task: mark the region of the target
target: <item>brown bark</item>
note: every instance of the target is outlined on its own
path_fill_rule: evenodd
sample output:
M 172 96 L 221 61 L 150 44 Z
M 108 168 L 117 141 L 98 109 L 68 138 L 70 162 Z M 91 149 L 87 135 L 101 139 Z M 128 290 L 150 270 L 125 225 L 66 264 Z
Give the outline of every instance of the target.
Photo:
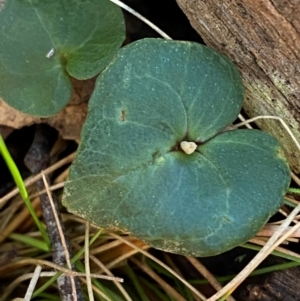
M 300 297 L 300 282 L 299 284 L 300 271 L 298 267 L 276 272 L 268 275 L 261 283 L 247 285 L 247 288 L 241 293 L 239 300 L 248 301 L 298 301 Z
M 300 0 L 226 0 L 222 1 L 216 0 L 176 0 L 189 19 L 192 25 L 201 36 L 207 45 L 227 55 L 238 67 L 242 75 L 246 91 L 244 106 L 245 112 L 251 117 L 262 115 L 270 115 L 282 117 L 289 125 L 298 141 L 300 141 Z M 300 173 L 300 153 L 286 132 L 278 121 L 265 120 L 258 122 L 259 127 L 275 136 L 280 140 L 290 164 L 295 172 Z

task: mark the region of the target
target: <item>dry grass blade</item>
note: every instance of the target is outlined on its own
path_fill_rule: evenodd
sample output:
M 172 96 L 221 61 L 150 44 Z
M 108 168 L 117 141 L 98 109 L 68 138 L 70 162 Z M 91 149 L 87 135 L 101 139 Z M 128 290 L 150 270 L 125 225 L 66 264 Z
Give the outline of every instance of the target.
M 134 249 L 131 251 L 126 253 L 121 256 L 120 256 L 107 264 L 107 268 L 111 269 L 117 266 L 122 262 L 127 259 L 130 258 L 136 254 L 140 253 L 140 250 L 144 250 L 149 249 L 149 246 L 145 246 L 142 248 Z
M 278 229 L 279 226 L 277 225 L 266 225 L 263 229 L 258 232 L 256 236 L 259 237 L 268 237 L 272 236 L 274 232 Z M 300 237 L 300 230 L 298 230 L 294 232 L 291 237 Z M 289 227 L 283 232 L 282 236 L 283 235 L 290 230 L 291 227 Z M 286 216 L 288 216 L 287 214 Z
M 169 267 L 161 261 L 147 252 L 133 244 L 127 240 L 120 236 L 114 233 L 110 233 L 111 236 L 117 239 L 122 241 L 146 256 L 147 257 L 149 258 L 160 265 L 169 272 L 175 277 L 188 287 L 191 291 L 195 293 L 196 295 L 197 296 L 203 300 L 206 300 L 206 297 L 197 290 L 189 283 L 174 271 Z
M 5 288 L 5 290 L 0 297 L 0 301 L 4 301 L 8 300 L 8 297 L 11 293 L 14 290 L 19 286 L 21 282 L 28 280 L 33 278 L 34 274 L 35 273 L 29 273 L 18 277 L 12 282 L 11 282 L 9 286 Z M 58 272 L 41 272 L 39 275 L 40 279 L 42 277 L 52 277 Z
M 97 287 L 94 285 L 92 285 L 92 287 L 93 291 L 103 298 L 104 300 L 109 301 L 115 301 L 111 299 L 106 295 Z M 87 284 L 86 279 L 87 278 L 80 278 L 80 279 L 83 283 Z
M 195 258 L 190 256 L 185 257 L 190 261 L 190 262 L 199 272 L 201 274 L 205 277 L 212 286 L 214 288 L 215 288 L 217 292 L 218 290 L 222 289 L 222 287 L 221 285 L 216 279 L 206 268 L 202 263 Z M 231 296 L 230 296 L 226 299 L 229 301 L 235 301 L 235 299 Z
M 300 254 L 294 252 L 278 246 L 278 247 L 275 248 L 274 251 L 278 251 L 284 254 L 295 257 L 300 259 Z M 266 242 L 257 238 L 252 238 L 254 239 L 250 239 L 248 242 L 261 246 L 264 246 Z
M 90 250 L 90 254 L 94 255 L 97 254 L 98 254 L 111 249 L 116 247 L 122 244 L 122 242 L 117 240 L 115 240 L 110 242 L 109 242 L 102 245 L 98 247 L 95 247 Z
M 299 201 L 297 201 L 293 198 L 292 198 L 287 195 L 286 194 L 285 199 L 291 202 L 295 205 L 298 205 Z
M 285 210 L 281 209 L 279 209 L 278 212 L 280 213 L 285 217 L 287 217 L 288 216 L 290 212 L 286 212 Z M 293 223 L 298 223 L 297 218 L 296 216 L 295 219 L 294 218 Z
M 234 290 L 240 283 L 244 281 L 247 277 L 266 257 L 274 250 L 278 243 L 279 244 L 298 228 L 300 227 L 300 222 L 296 225 L 289 231 L 284 235 L 282 236 L 282 234 L 292 221 L 296 215 L 300 212 L 300 203 L 291 213 L 277 230 L 271 237 L 268 241 L 260 251 L 240 273 L 217 293 L 208 299 L 208 301 L 215 301 L 217 300 L 228 292 Z M 280 235 L 282 238 L 279 239 Z
M 89 254 L 89 222 L 86 222 L 85 242 L 85 265 L 86 277 L 87 287 L 89 299 L 90 301 L 94 301 L 94 297 L 92 288 L 92 284 L 90 275 L 90 271 Z
M 238 124 L 234 125 L 235 128 L 242 127 L 240 126 L 246 125 L 257 120 L 262 119 L 271 119 L 278 120 L 282 125 L 292 139 L 299 150 L 300 150 L 300 145 L 296 138 L 289 127 L 283 119 L 279 117 L 275 116 L 257 116 L 250 119 L 244 121 Z
M 49 190 L 52 191 L 53 191 L 63 188 L 65 184 L 65 182 L 63 182 L 53 185 L 49 186 Z M 46 193 L 46 189 L 45 189 L 41 191 L 29 196 L 30 198 L 31 199 L 41 195 L 45 193 Z
M 101 270 L 105 272 L 106 274 L 112 277 L 114 277 L 114 276 L 110 270 L 94 256 L 92 255 L 90 255 L 90 259 L 96 264 L 99 266 Z M 127 301 L 132 301 L 131 297 L 128 294 L 121 284 L 118 282 L 114 281 L 115 284 L 122 294 Z
M 18 215 L 14 217 L 8 225 L 1 231 L 0 238 L 0 243 L 1 243 L 13 232 L 22 224 L 23 224 L 26 219 L 30 216 L 30 213 L 27 208 L 24 208 Z M 37 208 L 40 203 L 40 200 L 37 198 L 32 201 L 32 206 L 35 208 Z
M 240 113 L 238 116 L 238 117 L 242 122 L 246 122 L 247 121 L 245 117 Z M 245 124 L 245 125 L 248 129 L 252 129 L 252 126 L 248 123 Z
M 292 178 L 296 183 L 299 187 L 300 185 L 300 179 L 296 176 L 298 175 L 296 175 L 292 172 L 291 174 Z
M 132 301 L 131 297 L 130 297 L 126 291 L 120 283 L 122 279 L 120 278 L 115 277 L 112 273 L 108 268 L 108 267 L 103 264 L 98 258 L 90 254 L 98 254 L 104 251 L 106 251 L 114 247 L 118 246 L 123 243 L 115 239 L 115 241 L 110 242 L 103 245 L 99 247 L 93 248 L 90 247 L 89 252 L 90 256 L 89 257 L 100 269 L 101 270 L 97 272 L 100 274 L 103 273 L 103 272 L 107 274 L 117 287 L 123 295 L 126 301 Z M 73 243 L 74 247 L 79 250 L 82 248 L 77 244 Z M 115 282 L 114 279 L 118 279 Z M 109 245 L 109 247 L 106 246 Z
M 131 261 L 154 280 L 158 283 L 159 283 L 162 288 L 176 301 L 188 301 L 184 298 L 174 289 L 160 277 L 146 264 L 141 262 L 135 258 L 131 258 L 130 261 Z
M 182 274 L 180 270 L 173 261 L 171 257 L 170 257 L 168 253 L 163 253 L 164 258 L 166 262 L 176 273 L 182 277 Z M 201 299 L 192 292 L 193 296 L 194 299 L 192 300 L 196 301 L 200 301 L 203 299 Z
M 130 13 L 148 25 L 159 34 L 164 38 L 168 40 L 171 40 L 171 38 L 164 32 L 154 24 L 131 8 L 124 3 L 118 0 L 109 0 L 112 2 Z
M 75 157 L 75 154 L 77 153 L 74 152 L 58 162 L 54 164 L 48 168 L 43 171 L 44 174 L 47 175 L 51 173 L 61 167 L 67 164 L 72 162 Z M 18 188 L 15 188 L 10 192 L 0 199 L 0 208 L 10 199 L 18 194 L 19 192 Z M 24 182 L 25 186 L 27 187 L 33 184 L 39 180 L 42 179 L 42 173 L 40 173 L 35 176 L 31 177 L 25 181 Z
M 0 212 L 0 231 L 4 230 L 7 226 L 10 221 L 16 216 L 17 212 L 22 205 L 24 205 L 24 201 L 22 200 L 17 200 L 14 202 L 14 206 L 10 206 Z
M 278 246 L 285 240 L 289 237 L 296 231 L 300 228 L 300 223 L 298 223 L 295 225 L 277 240 L 273 247 L 274 248 L 276 248 Z M 300 204 L 299 205 L 300 207 Z M 300 212 L 300 209 L 299 210 Z
M 24 301 L 30 301 L 31 299 L 31 297 L 36 286 L 38 280 L 40 276 L 41 270 L 42 272 L 42 267 L 39 265 L 37 265 L 34 272 L 29 285 L 25 296 L 24 299 Z
M 47 266 L 63 273 L 67 275 L 82 277 L 86 277 L 86 273 L 77 272 L 53 263 L 42 259 L 24 258 L 0 267 L 0 274 L 4 274 L 11 270 L 24 266 L 31 265 L 36 265 Z M 114 281 L 123 282 L 122 278 L 108 276 L 106 275 L 101 275 L 93 273 L 91 273 L 90 276 L 91 278 L 100 279 L 110 280 Z

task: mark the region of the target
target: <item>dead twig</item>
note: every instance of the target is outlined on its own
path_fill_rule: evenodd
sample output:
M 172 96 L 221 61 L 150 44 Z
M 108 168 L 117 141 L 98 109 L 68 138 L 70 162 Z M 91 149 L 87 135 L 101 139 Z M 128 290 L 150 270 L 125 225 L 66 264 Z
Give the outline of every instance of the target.
M 36 182 L 37 191 L 43 191 L 46 186 L 47 194 L 41 194 L 40 198 L 43 215 L 47 228 L 48 234 L 51 242 L 53 253 L 53 259 L 54 263 L 63 266 L 67 265 L 70 270 L 74 267 L 70 264 L 71 250 L 70 244 L 65 235 L 65 231 L 59 212 L 58 203 L 55 197 L 52 197 L 50 190 L 48 188 L 48 180 L 45 174 L 42 174 L 42 178 Z M 54 141 L 50 141 L 53 136 L 52 130 L 47 126 L 42 124 L 37 126 L 35 136 L 32 144 L 24 160 L 25 164 L 32 173 L 38 173 L 50 166 L 50 151 Z M 83 295 L 81 289 L 79 279 L 75 277 L 67 275 L 61 275 L 57 280 L 59 292 L 62 300 L 65 301 L 84 301 Z

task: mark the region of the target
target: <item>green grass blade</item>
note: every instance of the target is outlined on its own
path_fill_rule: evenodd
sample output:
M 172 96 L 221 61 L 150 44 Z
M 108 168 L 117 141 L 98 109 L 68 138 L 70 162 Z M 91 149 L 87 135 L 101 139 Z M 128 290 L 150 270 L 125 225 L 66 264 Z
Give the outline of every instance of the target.
M 158 287 L 151 283 L 147 280 L 146 279 L 141 277 L 140 279 L 142 283 L 146 286 L 157 295 L 159 299 L 157 300 L 166 301 L 172 301 L 172 299 L 169 295 L 164 292 L 160 291 L 160 289 Z
M 172 285 L 177 291 L 189 301 L 194 299 L 190 290 L 180 281 L 175 277 L 168 271 L 166 270 L 161 266 L 155 262 L 147 258 L 146 259 L 146 263 L 155 271 L 160 275 L 163 275 L 174 281 L 174 286 Z
M 48 252 L 50 249 L 50 240 L 46 231 L 36 214 L 36 213 L 32 205 L 30 200 L 23 180 L 18 169 L 9 152 L 1 135 L 0 136 L 0 153 L 2 156 L 20 192 L 20 194 L 26 205 L 29 211 L 37 226 L 40 231 L 43 238 L 48 247 Z
M 12 176 L 20 192 L 21 197 L 24 199 L 28 198 L 28 194 L 22 178 L 17 167 L 12 158 L 9 152 L 1 135 L 0 136 L 0 152 L 6 164 L 9 169 Z
M 39 240 L 35 238 L 20 234 L 15 233 L 11 233 L 9 236 L 9 238 L 13 239 L 13 240 L 21 242 L 33 247 L 34 247 L 40 250 L 47 252 L 49 251 L 49 247 L 48 246 L 44 241 Z
M 300 263 L 300 258 L 287 254 L 284 253 L 279 251 L 274 250 L 271 254 L 272 255 L 279 257 L 296 262 Z M 242 247 L 253 250 L 258 251 L 260 251 L 262 247 L 260 246 L 255 245 L 247 243 L 244 244 L 240 246 Z
M 288 205 L 290 207 L 295 208 L 296 206 L 296 204 L 292 202 L 285 198 L 284 200 L 284 204 Z
M 300 189 L 298 188 L 292 188 L 291 186 L 288 190 L 288 192 L 298 194 L 300 194 Z
M 45 293 L 41 293 L 39 297 L 42 298 L 44 298 L 44 300 L 55 301 L 61 301 L 61 298 L 52 294 Z M 35 301 L 37 301 L 36 299 Z
M 140 284 L 138 278 L 129 265 L 126 265 L 124 269 L 131 280 L 135 288 L 138 293 L 138 295 L 141 301 L 149 301 L 149 299 L 144 291 L 144 290 Z
M 275 265 L 268 267 L 255 270 L 248 276 L 251 277 L 260 275 L 273 272 L 275 271 L 279 271 L 294 267 L 300 266 L 300 262 L 286 262 L 288 263 L 284 263 Z M 236 277 L 236 274 L 232 274 L 230 275 L 218 277 L 215 277 L 220 283 L 227 282 L 231 280 L 235 277 Z M 193 279 L 188 282 L 195 285 L 208 284 L 208 281 L 205 279 Z
M 100 279 L 92 279 L 92 283 L 106 295 L 110 300 L 117 301 L 124 301 L 124 297 L 123 299 L 119 294 L 119 292 L 116 292 L 106 285 L 106 284 L 110 282 L 109 280 L 104 280 L 103 282 L 104 284 L 101 283 Z M 85 267 L 81 261 L 78 261 L 74 264 L 76 265 L 76 269 L 80 272 L 85 273 Z M 94 293 L 95 297 L 98 297 L 99 300 L 104 301 L 106 300 L 95 292 Z

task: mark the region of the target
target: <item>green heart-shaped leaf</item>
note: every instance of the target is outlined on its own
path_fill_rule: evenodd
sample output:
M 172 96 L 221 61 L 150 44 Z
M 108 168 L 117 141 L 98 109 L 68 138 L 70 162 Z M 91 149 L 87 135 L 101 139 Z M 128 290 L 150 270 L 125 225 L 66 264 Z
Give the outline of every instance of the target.
M 0 96 L 11 106 L 21 111 L 32 115 L 47 116 L 55 114 L 66 105 L 71 96 L 72 88 L 69 75 L 79 79 L 86 79 L 94 76 L 104 69 L 120 47 L 124 37 L 124 23 L 122 14 L 119 8 L 107 0 L 88 0 L 84 1 L 72 0 L 53 0 L 49 1 L 35 0 L 6 0 L 4 8 L 0 14 L 0 38 L 1 42 L 0 55 Z
M 251 238 L 263 225 L 282 203 L 283 195 L 289 184 L 289 168 L 282 156 L 277 140 L 263 132 L 255 130 L 240 130 L 218 133 L 235 119 L 241 107 L 243 96 L 243 88 L 239 74 L 233 64 L 213 50 L 195 43 L 146 39 L 124 47 L 99 78 L 89 106 L 89 114 L 83 130 L 82 140 L 77 157 L 71 168 L 69 179 L 65 187 L 63 202 L 70 211 L 102 227 L 126 230 L 155 247 L 175 253 L 207 256 L 221 253 Z M 181 141 L 197 143 L 197 150 L 189 155 L 181 150 Z

